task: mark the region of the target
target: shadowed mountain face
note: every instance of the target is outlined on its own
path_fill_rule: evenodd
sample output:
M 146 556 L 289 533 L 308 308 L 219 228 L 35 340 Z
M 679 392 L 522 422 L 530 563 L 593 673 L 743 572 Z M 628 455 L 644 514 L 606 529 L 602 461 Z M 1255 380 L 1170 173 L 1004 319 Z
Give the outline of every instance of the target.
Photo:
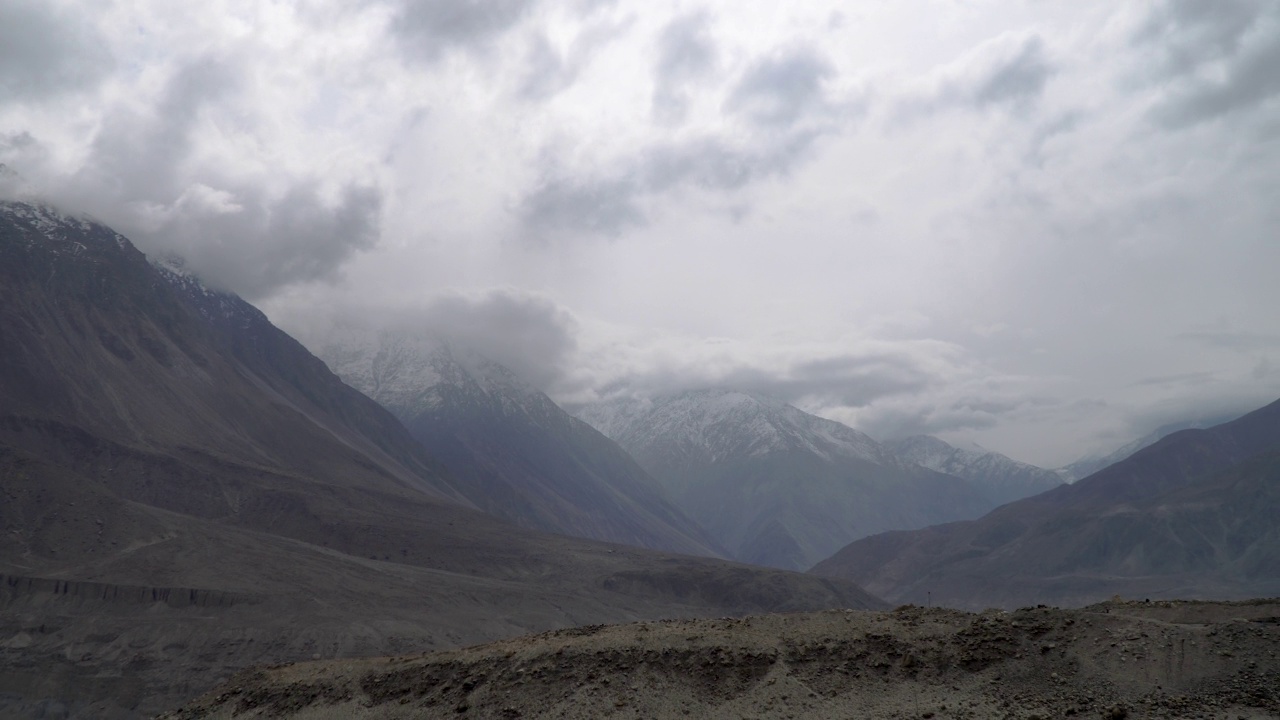
M 448 647 L 553 627 L 642 618 L 880 604 L 849 583 L 566 538 L 518 528 L 473 509 L 458 485 L 386 409 L 342 383 L 321 363 L 237 297 L 208 291 L 179 271 L 155 267 L 126 240 L 103 226 L 31 204 L 3 203 L 0 207 L 0 618 L 0 717 L 137 717 L 162 711 L 249 664 Z
M 342 340 L 317 343 L 321 355 L 342 378 L 392 411 L 419 441 L 457 477 L 462 494 L 481 510 L 528 528 L 669 551 L 712 556 L 724 555 L 702 529 L 667 501 L 657 483 L 614 442 L 559 408 L 549 397 L 520 380 L 507 368 L 470 352 L 432 340 L 387 332 L 351 334 Z
M 813 573 L 856 580 L 893 601 L 920 602 L 931 594 L 933 601 L 960 607 L 1010 606 L 1040 603 L 1081 604 L 1108 596 L 1223 598 L 1274 595 L 1280 591 L 1280 457 L 1280 403 L 1276 403 L 1209 430 L 1183 430 L 1081 481 L 1002 507 L 980 519 L 908 532 L 887 533 L 857 541 L 814 568 Z
M 645 406 L 615 404 L 585 408 L 580 415 L 610 435 L 665 487 L 674 500 L 738 560 L 793 569 L 806 568 L 853 539 L 889 529 L 921 527 L 933 523 L 978 516 L 993 504 L 967 480 L 946 476 L 906 462 L 865 435 L 839 423 L 812 416 L 769 398 L 723 390 L 708 390 L 661 398 Z
M 980 449 L 960 449 L 932 436 L 919 435 L 888 443 L 888 447 L 904 460 L 939 472 L 968 480 L 987 496 L 995 506 L 1034 495 L 1053 488 L 1063 483 L 1063 478 L 1056 472 L 1013 460 L 1001 454 Z

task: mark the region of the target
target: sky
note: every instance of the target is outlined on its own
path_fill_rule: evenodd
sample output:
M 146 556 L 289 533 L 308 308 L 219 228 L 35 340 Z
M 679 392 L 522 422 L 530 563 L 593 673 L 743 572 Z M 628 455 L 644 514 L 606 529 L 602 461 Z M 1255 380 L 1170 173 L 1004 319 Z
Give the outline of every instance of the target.
M 1247 410 L 1280 398 L 1280 5 L 1272 0 L 1131 2 L 984 0 L 618 2 L 607 0 L 202 0 L 0 0 L 0 161 L 19 174 L 2 192 L 38 196 L 106 221 L 150 254 L 178 254 L 209 283 L 239 293 L 302 337 L 335 318 L 398 323 L 454 337 L 511 366 L 568 408 L 603 399 L 723 386 L 767 394 L 884 439 L 927 432 L 1051 468 L 1116 447 L 1165 423 Z

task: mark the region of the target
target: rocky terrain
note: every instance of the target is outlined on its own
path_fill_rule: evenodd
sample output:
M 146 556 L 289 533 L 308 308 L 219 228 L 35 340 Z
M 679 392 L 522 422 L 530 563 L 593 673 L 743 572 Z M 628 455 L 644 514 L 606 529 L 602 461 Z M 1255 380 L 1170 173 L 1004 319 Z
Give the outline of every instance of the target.
M 1236 720 L 1280 717 L 1280 600 L 1260 600 L 1236 603 L 1116 601 L 1074 610 L 1041 607 L 974 613 L 906 605 L 891 612 L 832 611 L 729 619 L 663 622 L 563 630 L 459 650 L 359 660 L 311 662 L 245 671 L 188 706 L 162 716 L 169 720 L 253 718 L 337 719 L 460 718 L 851 718 L 888 719 L 1208 718 Z

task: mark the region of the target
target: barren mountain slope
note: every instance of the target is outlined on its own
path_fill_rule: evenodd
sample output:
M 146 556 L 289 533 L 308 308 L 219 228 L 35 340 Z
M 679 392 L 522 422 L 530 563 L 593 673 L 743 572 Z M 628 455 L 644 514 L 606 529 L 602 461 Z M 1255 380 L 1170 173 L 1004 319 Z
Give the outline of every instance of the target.
M 857 541 L 814 568 L 813 573 L 854 580 L 894 601 L 924 602 L 930 595 L 936 603 L 976 609 L 993 605 L 1007 607 L 1040 602 L 1080 605 L 1116 594 L 1149 597 L 1241 598 L 1280 593 L 1280 413 L 1280 401 L 1228 423 L 1206 430 L 1183 430 L 1085 479 L 997 509 L 981 519 L 906 532 L 887 533 Z
M 891 613 L 839 612 L 644 624 L 562 631 L 447 652 L 357 661 L 310 663 L 245 672 L 188 706 L 163 717 L 172 720 L 259 718 L 386 720 L 460 717 L 593 719 L 598 718 L 865 718 L 872 720 L 931 718 L 1222 718 L 1255 720 L 1280 716 L 1280 603 L 1264 601 L 1240 604 L 1114 602 L 1081 610 L 1038 608 L 974 615 L 951 610 L 904 607 Z
M 453 347 L 440 340 L 405 332 L 338 328 L 311 344 L 342 378 L 392 411 L 418 440 L 456 476 L 458 490 L 481 510 L 528 528 L 669 551 L 723 557 L 724 553 L 707 534 L 666 499 L 657 483 L 614 442 L 559 408 L 550 398 L 501 365 L 464 348 Z
M 432 459 L 388 412 L 350 388 L 245 302 L 187 284 L 185 277 L 153 267 L 128 241 L 103 226 L 37 205 L 0 203 L 0 604 L 0 717 L 137 717 L 177 703 L 251 663 L 440 647 L 589 622 L 879 603 L 850 584 L 696 558 L 648 552 L 523 530 L 471 509 Z

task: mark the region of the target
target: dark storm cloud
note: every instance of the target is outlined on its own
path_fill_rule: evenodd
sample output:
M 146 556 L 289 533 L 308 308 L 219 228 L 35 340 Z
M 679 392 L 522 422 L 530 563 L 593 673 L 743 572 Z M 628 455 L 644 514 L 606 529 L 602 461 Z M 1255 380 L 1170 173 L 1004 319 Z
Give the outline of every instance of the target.
M 675 18 L 664 27 L 659 36 L 654 71 L 655 78 L 651 109 L 654 119 L 665 124 L 679 124 L 687 117 L 690 90 L 689 84 L 710 72 L 716 64 L 717 49 L 710 37 L 708 16 L 704 11 Z
M 239 91 L 242 69 L 225 59 L 207 57 L 186 64 L 176 71 L 154 107 L 144 114 L 124 109 L 108 113 L 91 147 L 90 155 L 81 171 L 51 192 L 71 206 L 85 209 L 108 222 L 152 255 L 176 254 L 184 257 L 189 267 L 209 283 L 257 300 L 290 283 L 330 278 L 355 251 L 373 246 L 377 239 L 382 199 L 378 189 L 351 183 L 326 192 L 316 180 L 277 178 L 273 189 L 260 179 L 245 179 L 221 164 L 203 165 L 192 161 L 196 130 L 202 114 Z
M 409 56 L 428 61 L 435 61 L 449 50 L 484 46 L 513 27 L 528 14 L 538 0 L 398 0 L 395 4 L 390 30 Z
M 826 59 L 804 47 L 781 52 L 760 61 L 746 72 L 726 99 L 724 108 L 730 112 L 742 115 L 759 125 L 785 129 L 813 112 L 826 110 L 826 97 L 822 85 L 835 71 Z
M 1169 127 L 1183 127 L 1258 106 L 1280 94 L 1280 38 L 1280 6 L 1269 0 L 1227 0 L 1211 3 L 1180 0 L 1165 3 L 1157 8 L 1135 36 L 1135 43 L 1142 48 L 1154 47 L 1158 51 L 1153 73 L 1157 80 L 1167 86 L 1167 93 L 1153 109 L 1153 118 Z
M 42 99 L 66 91 L 84 88 L 105 77 L 112 67 L 111 56 L 97 31 L 81 14 L 66 12 L 43 0 L 7 0 L 0 4 L 0 103 Z

